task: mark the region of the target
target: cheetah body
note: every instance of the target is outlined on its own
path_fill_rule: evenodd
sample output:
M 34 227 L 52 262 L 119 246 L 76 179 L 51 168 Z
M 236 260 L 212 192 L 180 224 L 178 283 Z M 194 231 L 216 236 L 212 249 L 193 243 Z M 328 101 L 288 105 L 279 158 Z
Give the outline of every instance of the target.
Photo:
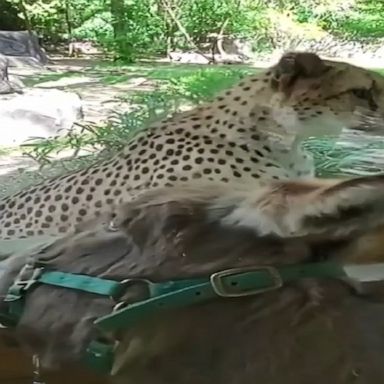
M 250 183 L 262 180 L 310 177 L 314 175 L 313 159 L 300 148 L 302 138 L 314 135 L 339 134 L 343 127 L 350 127 L 360 124 L 355 115 L 364 116 L 364 110 L 379 117 L 384 116 L 384 79 L 372 72 L 344 63 L 324 61 L 312 54 L 295 53 L 284 55 L 277 64 L 261 73 L 244 79 L 232 88 L 225 91 L 210 102 L 156 123 L 136 136 L 123 151 L 108 161 L 68 175 L 64 175 L 21 191 L 5 199 L 0 204 L 0 240 L 17 239 L 42 235 L 58 235 L 72 231 L 80 224 L 111 211 L 121 203 L 126 202 L 148 189 L 199 180 L 227 183 Z

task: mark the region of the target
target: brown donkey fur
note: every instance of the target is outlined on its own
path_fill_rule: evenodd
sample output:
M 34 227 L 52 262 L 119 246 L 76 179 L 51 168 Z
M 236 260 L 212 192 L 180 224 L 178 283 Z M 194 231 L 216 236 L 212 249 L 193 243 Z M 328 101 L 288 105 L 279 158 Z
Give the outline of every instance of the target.
M 333 260 L 361 263 L 384 260 L 384 175 L 346 181 L 278 182 L 241 189 L 228 188 L 223 186 L 166 188 L 144 194 L 137 200 L 121 207 L 114 220 L 115 228 L 108 230 L 94 223 L 77 234 L 63 238 L 39 252 L 28 256 L 46 263 L 58 270 L 120 280 L 135 277 L 148 278 L 154 281 L 207 276 L 219 270 L 238 266 L 278 265 Z M 108 335 L 120 340 L 112 379 L 115 383 L 144 384 L 236 384 L 309 384 L 384 383 L 384 366 L 381 359 L 384 354 L 384 306 L 382 284 L 370 284 L 357 290 L 356 286 L 339 280 L 307 280 L 286 285 L 279 290 L 244 298 L 215 300 L 181 310 L 159 312 L 120 334 Z M 110 313 L 114 304 L 111 300 L 83 292 L 38 285 L 27 296 L 24 314 L 14 333 L 25 347 L 39 354 L 46 367 L 68 367 L 79 363 L 85 347 L 95 334 L 92 322 L 95 318 Z M 7 268 L 0 280 L 0 295 L 4 295 L 12 280 L 27 258 L 21 255 L 5 262 Z M 141 296 L 140 288 L 127 292 L 122 299 L 130 302 Z

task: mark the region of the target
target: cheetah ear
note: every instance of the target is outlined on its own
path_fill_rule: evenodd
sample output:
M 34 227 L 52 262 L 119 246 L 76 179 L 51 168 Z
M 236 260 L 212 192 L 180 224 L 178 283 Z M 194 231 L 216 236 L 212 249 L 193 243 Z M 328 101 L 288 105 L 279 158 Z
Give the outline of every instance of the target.
M 328 70 L 329 68 L 321 58 L 314 53 L 306 52 L 288 52 L 282 56 L 277 64 L 273 67 L 273 77 L 271 85 L 275 89 L 285 93 L 290 89 L 298 78 L 315 78 L 320 76 Z
M 283 187 L 281 191 L 288 206 L 284 220 L 290 236 L 312 235 L 326 235 L 330 238 L 338 238 L 355 234 L 362 234 L 373 230 L 384 224 L 384 174 L 381 175 L 364 177 L 343 181 L 335 181 L 324 186 L 314 186 L 306 192 L 301 184 L 297 184 L 303 191 L 294 191 L 291 185 L 285 192 Z

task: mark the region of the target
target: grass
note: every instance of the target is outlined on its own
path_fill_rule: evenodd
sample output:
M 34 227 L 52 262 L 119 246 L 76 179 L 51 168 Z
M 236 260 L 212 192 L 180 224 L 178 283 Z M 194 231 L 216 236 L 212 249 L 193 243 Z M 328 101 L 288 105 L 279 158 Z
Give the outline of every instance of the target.
M 304 144 L 304 147 L 313 154 L 318 177 L 361 176 L 384 172 L 384 143 L 380 140 L 372 138 L 363 140 L 359 143 L 354 140 L 348 141 L 338 142 L 333 138 L 316 138 L 307 140 Z
M 84 75 L 96 78 L 105 84 L 116 84 L 125 82 L 129 79 L 135 77 L 146 77 L 151 80 L 166 80 L 187 78 L 194 75 L 198 72 L 214 74 L 221 74 L 228 77 L 232 74 L 240 73 L 242 74 L 255 73 L 259 69 L 244 65 L 220 66 L 210 67 L 206 65 L 194 64 L 185 64 L 153 63 L 142 63 L 139 65 L 119 65 L 110 62 L 106 62 L 90 67 L 85 67 L 84 69 L 75 71 L 66 71 L 58 73 L 51 73 L 38 75 L 27 79 L 28 84 L 35 85 L 43 82 L 59 80 L 63 78 Z
M 56 81 L 60 80 L 64 78 L 68 78 L 78 76 L 84 74 L 80 71 L 65 71 L 67 72 L 43 74 L 24 79 L 23 80 L 26 86 L 27 86 L 31 87 L 39 84 L 42 83 L 50 81 Z
M 122 66 L 101 64 L 92 68 L 85 69 L 81 74 L 97 78 L 101 83 L 112 86 L 120 83 L 124 83 L 135 77 L 144 77 L 156 85 L 156 91 L 135 91 L 121 97 L 125 102 L 137 107 L 127 113 L 114 115 L 102 126 L 89 126 L 80 133 L 73 133 L 59 140 L 53 139 L 41 141 L 23 148 L 27 153 L 42 164 L 50 164 L 52 154 L 69 148 L 78 149 L 85 147 L 102 148 L 112 152 L 119 149 L 138 131 L 149 125 L 152 121 L 160 119 L 168 114 L 176 112 L 185 104 L 194 105 L 211 98 L 220 91 L 229 87 L 247 74 L 256 73 L 259 69 L 246 66 L 207 66 L 197 65 L 155 64 L 145 63 L 139 66 Z M 319 177 L 332 177 L 344 175 L 358 175 L 384 171 L 384 160 L 381 155 L 384 148 L 384 144 L 374 138 L 362 138 L 360 142 L 350 141 L 335 144 L 335 140 L 331 138 L 310 139 L 304 145 L 314 156 Z M 80 74 L 71 72 L 60 74 L 40 76 L 36 81 L 46 81 Z M 375 69 L 380 73 L 384 73 L 384 69 Z

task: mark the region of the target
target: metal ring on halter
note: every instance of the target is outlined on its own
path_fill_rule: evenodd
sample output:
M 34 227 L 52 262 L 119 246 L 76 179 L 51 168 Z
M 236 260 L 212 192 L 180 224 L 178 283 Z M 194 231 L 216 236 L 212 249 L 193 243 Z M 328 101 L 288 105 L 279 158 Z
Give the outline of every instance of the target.
M 128 289 L 130 284 L 139 283 L 143 283 L 145 284 L 147 289 L 150 297 L 150 290 L 149 286 L 151 282 L 150 281 L 146 279 L 134 278 L 127 278 L 129 279 L 125 279 L 120 282 L 121 285 L 124 289 L 124 287 Z M 113 312 L 114 312 L 124 307 L 129 305 L 130 304 L 124 301 L 120 301 L 116 303 L 116 304 L 113 308 Z M 110 299 L 115 302 L 114 297 L 111 296 Z
M 119 230 L 120 229 L 116 226 L 115 225 L 114 221 L 112 220 L 111 220 L 108 225 L 107 229 L 110 231 L 115 232 Z

